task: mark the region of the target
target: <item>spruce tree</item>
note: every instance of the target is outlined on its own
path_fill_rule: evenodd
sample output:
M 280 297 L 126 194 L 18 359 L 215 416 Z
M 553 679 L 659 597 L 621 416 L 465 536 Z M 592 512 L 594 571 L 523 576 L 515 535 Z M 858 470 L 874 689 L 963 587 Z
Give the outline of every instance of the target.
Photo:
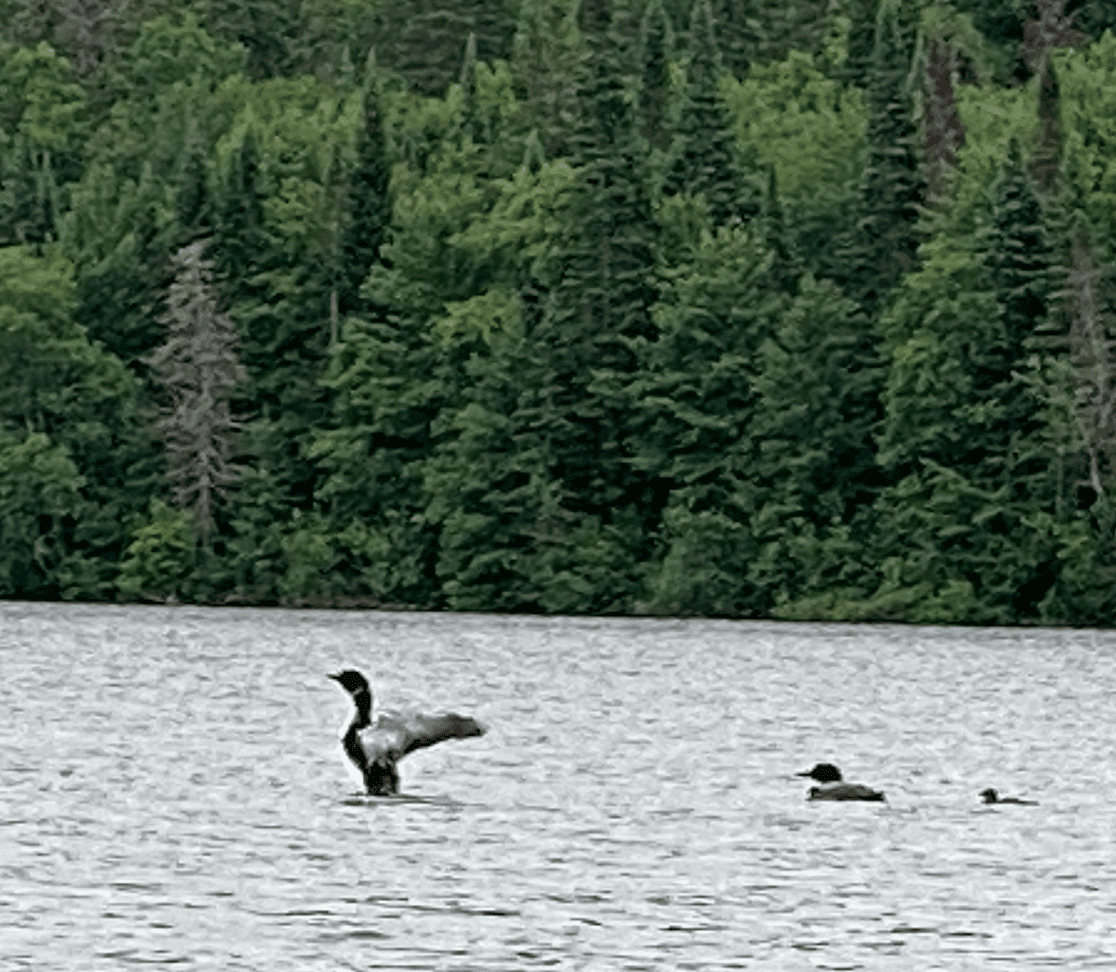
M 187 125 L 186 141 L 180 170 L 176 212 L 181 242 L 186 243 L 210 234 L 213 227 L 213 203 L 209 186 L 209 171 L 208 156 L 196 123 L 191 120 Z
M 757 208 L 735 157 L 735 141 L 729 128 L 726 108 L 719 91 L 721 64 L 716 42 L 710 0 L 696 0 L 690 26 L 686 85 L 673 161 L 664 186 L 667 194 L 685 193 L 704 196 L 714 224 L 723 224 L 731 218 L 753 215 Z
M 390 217 L 389 187 L 390 171 L 386 153 L 381 95 L 374 67 L 370 62 L 363 99 L 363 122 L 358 136 L 356 165 L 350 175 L 342 215 L 339 309 L 342 314 L 354 313 L 368 308 L 366 300 L 360 296 L 360 290 L 374 264 L 379 261 Z
M 983 248 L 995 295 L 1002 309 L 1003 345 L 994 350 L 986 378 L 989 386 L 1009 381 L 1011 373 L 1023 358 L 1027 340 L 1046 315 L 1051 286 L 1050 272 L 1054 259 L 1048 237 L 1043 206 L 1017 140 L 1012 138 L 994 189 L 990 224 L 983 240 Z
M 1048 409 L 1036 391 L 1034 337 L 1050 310 L 1052 258 L 1043 210 L 1017 140 L 1012 140 L 994 187 L 987 227 L 971 240 L 934 240 L 926 267 L 907 278 L 883 321 L 884 330 L 898 335 L 897 319 L 908 317 L 901 330 L 910 336 L 894 349 L 885 400 L 887 408 L 882 454 L 896 482 L 878 502 L 875 553 L 880 563 L 891 563 L 884 583 L 870 601 L 867 616 L 929 621 L 950 618 L 991 624 L 1035 616 L 1057 573 L 1052 517 L 1058 512 L 1058 449 L 1046 427 Z
M 578 612 L 619 611 L 631 606 L 638 584 L 638 566 L 660 509 L 651 481 L 632 467 L 633 408 L 630 385 L 638 363 L 634 347 L 654 334 L 649 310 L 656 297 L 654 224 L 641 161 L 636 115 L 629 98 L 628 80 L 616 70 L 615 49 L 627 41 L 616 36 L 608 0 L 586 0 L 580 11 L 584 53 L 577 72 L 577 124 L 570 138 L 575 179 L 550 256 L 520 295 L 522 337 L 499 342 L 500 354 L 475 357 L 469 367 L 476 377 L 469 391 L 470 405 L 454 414 L 455 433 L 436 455 L 431 476 L 444 467 L 474 470 L 458 508 L 443 513 L 439 571 L 453 607 L 497 606 L 508 609 Z
M 640 37 L 641 81 L 639 100 L 641 131 L 651 149 L 666 150 L 670 141 L 670 75 L 673 50 L 673 30 L 662 0 L 651 0 L 644 13 Z
M 470 33 L 466 43 L 460 78 L 460 84 L 462 96 L 461 117 L 462 132 L 476 144 L 481 144 L 490 141 L 477 99 L 477 54 L 475 33 Z
M 860 87 L 865 87 L 871 75 L 876 27 L 882 0 L 848 0 L 844 6 L 850 21 L 847 44 L 847 53 L 842 72 L 843 79 L 848 83 Z
M 517 98 L 525 107 L 529 123 L 537 133 L 545 155 L 549 158 L 567 154 L 575 104 L 574 90 L 579 48 L 576 26 L 568 4 L 560 0 L 522 0 L 513 46 L 512 69 Z
M 250 267 L 260 258 L 264 244 L 262 197 L 259 185 L 258 154 L 252 129 L 248 128 L 245 132 L 238 150 L 233 157 L 217 220 L 217 231 L 211 245 L 215 270 L 224 283 L 225 291 L 233 300 L 248 274 Z
M 752 63 L 759 58 L 762 42 L 761 27 L 756 17 L 755 0 L 718 0 L 712 12 L 716 25 L 725 67 L 737 78 L 745 77 Z M 700 0 L 693 0 L 690 9 L 690 24 L 696 14 Z M 695 39 L 692 34 L 686 38 L 691 53 Z
M 618 387 L 636 367 L 631 343 L 654 333 L 649 310 L 655 299 L 655 245 L 652 215 L 639 160 L 635 117 L 627 97 L 625 82 L 613 68 L 614 37 L 608 0 L 584 0 L 581 27 L 585 45 L 578 86 L 579 122 L 573 140 L 580 177 L 566 217 L 566 231 L 549 269 L 551 288 L 541 321 L 530 337 L 549 379 L 530 394 L 541 417 L 552 427 L 553 469 L 562 478 L 564 499 L 573 507 L 608 519 L 614 505 L 631 501 L 629 473 L 625 468 L 620 441 L 624 434 L 623 397 Z
M 919 208 L 925 194 L 917 151 L 917 134 L 908 84 L 913 52 L 913 30 L 897 0 L 882 0 L 878 14 L 868 87 L 869 116 L 868 127 L 868 157 L 861 188 L 860 240 L 852 296 L 871 312 L 879 308 L 900 278 L 915 268 L 920 235 L 918 226 Z

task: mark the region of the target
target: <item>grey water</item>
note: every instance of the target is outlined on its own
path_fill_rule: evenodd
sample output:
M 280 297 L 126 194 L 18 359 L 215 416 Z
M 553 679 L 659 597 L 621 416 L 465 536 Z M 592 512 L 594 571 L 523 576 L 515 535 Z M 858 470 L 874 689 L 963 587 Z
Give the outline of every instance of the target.
M 1116 634 L 1096 631 L 987 629 L 5 603 L 0 609 L 0 968 L 98 971 L 146 966 L 231 970 L 438 969 L 1083 969 L 1116 967 L 1116 710 Z M 324 674 L 350 665 L 365 670 L 385 708 L 460 711 L 488 723 L 488 735 L 422 750 L 401 762 L 402 796 L 365 798 L 337 740 L 352 711 L 347 696 Z M 886 790 L 887 803 L 808 803 L 802 771 L 819 761 L 835 761 L 850 779 Z M 1038 806 L 984 806 L 976 795 L 986 787 L 1040 801 Z

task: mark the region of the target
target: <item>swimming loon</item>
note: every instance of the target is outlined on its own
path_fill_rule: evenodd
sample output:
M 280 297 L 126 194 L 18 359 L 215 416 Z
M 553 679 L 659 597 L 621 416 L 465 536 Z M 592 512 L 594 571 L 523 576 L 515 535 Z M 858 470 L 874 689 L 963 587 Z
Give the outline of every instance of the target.
M 811 787 L 808 800 L 869 801 L 885 801 L 884 794 L 863 785 L 843 782 L 839 769 L 834 764 L 822 763 L 814 766 L 812 770 L 798 773 L 795 775 L 810 777 L 828 786 Z
M 357 712 L 342 738 L 343 751 L 361 772 L 368 793 L 374 795 L 389 795 L 398 792 L 399 778 L 396 764 L 402 757 L 415 750 L 452 738 L 465 738 L 483 735 L 487 729 L 474 719 L 451 713 L 433 716 L 418 714 L 403 715 L 379 713 L 372 719 L 372 693 L 368 682 L 359 671 L 345 670 L 328 676 L 336 681 L 352 696 Z
M 986 804 L 1007 804 L 1030 805 L 1038 805 L 1036 801 L 1032 801 L 1011 797 L 1000 798 L 994 788 L 986 788 L 980 795 Z

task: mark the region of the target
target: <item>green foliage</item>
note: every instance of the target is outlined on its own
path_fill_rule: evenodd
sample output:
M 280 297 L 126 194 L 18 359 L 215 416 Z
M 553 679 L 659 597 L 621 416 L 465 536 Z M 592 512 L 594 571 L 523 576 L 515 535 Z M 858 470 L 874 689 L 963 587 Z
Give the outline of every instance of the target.
M 485 61 L 509 57 L 516 22 L 510 7 L 499 0 L 464 0 L 451 4 L 430 0 L 405 0 L 401 2 L 381 6 L 378 11 L 377 55 L 387 67 L 399 72 L 418 93 L 429 96 L 442 96 L 449 85 L 460 76 L 465 50 L 465 39 L 472 33 L 476 35 L 477 57 Z
M 49 241 L 55 237 L 64 205 L 63 186 L 80 175 L 87 95 L 77 83 L 70 65 L 43 42 L 34 48 L 19 48 L 0 41 L 0 244 Z
M 117 89 L 118 95 L 157 97 L 158 90 L 178 84 L 188 83 L 198 76 L 211 80 L 221 79 L 243 70 L 246 58 L 244 48 L 237 44 L 223 44 L 201 26 L 194 12 L 184 11 L 161 15 L 143 23 L 135 40 L 121 57 L 115 60 L 111 84 Z
M 117 587 L 121 597 L 126 600 L 187 601 L 194 599 L 196 570 L 198 565 L 197 536 L 189 514 L 183 510 L 176 510 L 157 500 L 152 500 L 144 522 L 133 531 L 133 538 L 125 551 L 117 581 Z
M 143 0 L 129 14 L 16 4 L 0 35 L 0 243 L 0 294 L 0 595 L 534 611 L 981 622 L 1112 623 L 1116 604 L 1109 335 L 1114 233 L 1116 41 L 1102 32 L 1109 0 L 1074 3 L 1074 49 L 1043 46 L 1026 3 L 726 0 L 382 2 L 371 0 L 208 0 L 175 11 Z M 230 474 L 235 413 L 237 489 L 211 511 L 211 531 L 172 506 L 167 477 L 194 461 L 158 415 L 176 404 L 182 429 L 208 429 L 225 460 L 194 479 L 210 488 Z M 223 333 L 197 341 L 193 407 L 174 397 L 191 362 L 152 355 L 169 318 L 212 319 L 225 310 Z M 197 300 L 168 299 L 173 253 L 207 238 L 216 268 Z M 248 374 L 243 382 L 227 353 L 236 344 Z
M 1055 59 L 1061 90 L 1060 104 L 1063 133 L 1064 180 L 1076 206 L 1083 210 L 1101 248 L 1108 253 L 1116 252 L 1116 124 L 1113 113 L 1116 107 L 1116 37 L 1111 30 L 1084 51 L 1058 54 Z
M 247 52 L 247 71 L 252 78 L 263 79 L 276 77 L 288 71 L 294 60 L 292 46 L 298 23 L 298 9 L 300 5 L 296 0 L 204 0 L 199 5 L 207 29 L 215 36 L 243 45 Z
M 842 196 L 847 185 L 860 177 L 860 156 L 864 150 L 867 118 L 863 96 L 856 89 L 845 89 L 819 71 L 811 58 L 799 52 L 791 52 L 787 60 L 753 69 L 745 80 L 725 79 L 723 88 L 736 136 L 754 161 L 764 169 L 774 165 L 783 197 L 794 200 L 814 198 L 822 201 Z
M 721 81 L 734 133 L 751 168 L 775 174 L 785 244 L 802 256 L 807 266 L 819 276 L 843 277 L 848 270 L 839 260 L 855 225 L 855 186 L 861 176 L 867 118 L 863 95 L 825 76 L 811 58 L 793 50 L 785 61 L 754 67 L 743 81 L 726 78 Z
M 62 546 L 56 546 L 58 571 L 49 579 L 61 596 L 103 597 L 122 538 L 121 518 L 144 502 L 142 491 L 151 470 L 147 458 L 147 444 L 136 405 L 136 384 L 117 358 L 91 343 L 73 320 L 74 290 L 71 265 L 56 255 L 36 257 L 26 248 L 0 249 L 0 431 L 20 442 L 30 436 L 45 444 L 38 452 L 50 455 L 49 467 L 58 470 L 73 469 L 64 476 L 72 485 L 80 478 L 81 497 L 64 514 L 70 518 Z M 63 515 L 52 505 L 48 520 Z
M 81 492 L 84 481 L 64 447 L 53 443 L 43 433 L 31 433 L 21 440 L 0 429 L 0 592 L 0 596 L 30 599 L 69 597 L 84 592 L 79 559 L 69 555 L 70 538 L 77 520 L 85 512 Z
M 744 77 L 751 68 L 784 59 L 792 49 L 811 55 L 817 53 L 829 23 L 830 10 L 834 5 L 821 0 L 812 0 L 791 4 L 770 0 L 716 0 L 713 11 L 718 36 L 727 68 L 738 78 Z

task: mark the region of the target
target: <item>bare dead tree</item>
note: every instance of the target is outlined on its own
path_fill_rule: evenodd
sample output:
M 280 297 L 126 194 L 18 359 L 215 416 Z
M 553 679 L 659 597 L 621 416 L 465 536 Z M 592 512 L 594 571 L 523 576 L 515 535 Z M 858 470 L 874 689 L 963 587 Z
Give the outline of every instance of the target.
M 1055 50 L 1080 46 L 1088 41 L 1089 36 L 1073 27 L 1074 13 L 1064 14 L 1066 0 L 1036 0 L 1035 9 L 1037 16 L 1024 22 L 1024 38 L 1021 44 L 1021 53 L 1027 66 L 1039 76 L 1038 130 L 1036 136 L 1036 149 L 1032 166 L 1036 181 L 1043 190 L 1049 192 L 1055 188 L 1061 151 L 1062 135 L 1059 113 L 1059 87 L 1051 55 Z
M 957 50 L 952 41 L 941 37 L 933 37 L 928 45 L 925 69 L 925 101 L 923 119 L 923 141 L 926 170 L 928 203 L 940 200 L 946 195 L 948 188 L 948 173 L 957 165 L 957 152 L 964 143 L 965 133 L 955 99 L 953 80 L 958 68 Z
M 157 379 L 169 400 L 156 425 L 164 435 L 169 478 L 174 485 L 174 499 L 179 508 L 192 510 L 204 541 L 214 527 L 214 504 L 236 480 L 237 469 L 231 462 L 233 437 L 239 424 L 231 414 L 229 400 L 234 387 L 247 376 L 238 359 L 236 333 L 230 317 L 219 311 L 212 279 L 212 263 L 202 258 L 206 241 L 201 239 L 180 249 L 171 261 L 176 276 L 168 291 L 165 312 L 159 319 L 168 329 L 168 341 L 149 357 Z
M 1109 338 L 1099 295 L 1101 271 L 1096 268 L 1089 248 L 1082 234 L 1078 233 L 1073 238 L 1068 285 L 1071 314 L 1069 337 L 1070 359 L 1075 377 L 1074 412 L 1078 429 L 1084 444 L 1088 461 L 1089 484 L 1098 496 L 1104 493 L 1104 480 L 1116 472 L 1116 342 Z

